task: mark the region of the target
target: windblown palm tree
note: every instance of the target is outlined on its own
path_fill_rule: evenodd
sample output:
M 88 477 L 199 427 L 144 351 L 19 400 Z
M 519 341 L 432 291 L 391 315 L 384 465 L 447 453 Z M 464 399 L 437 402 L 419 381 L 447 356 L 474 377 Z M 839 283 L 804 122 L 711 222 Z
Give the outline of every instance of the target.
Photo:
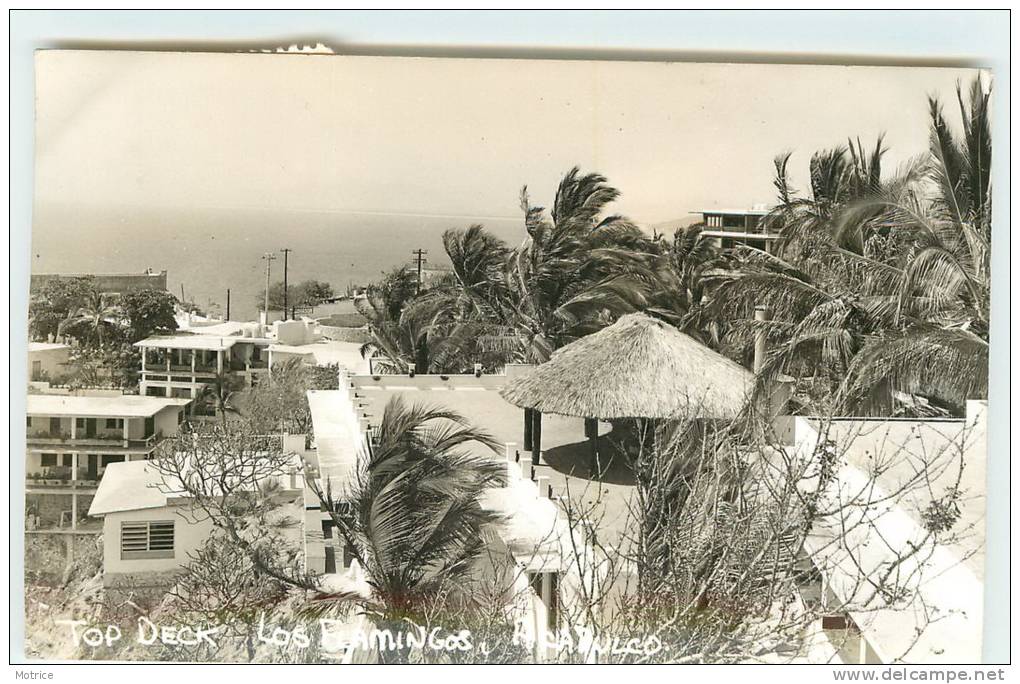
M 520 196 L 528 236 L 517 249 L 509 249 L 478 226 L 464 233 L 448 233 L 445 243 L 455 269 L 455 289 L 433 309 L 433 319 L 447 329 L 477 340 L 477 352 L 505 362 L 543 363 L 561 345 L 609 324 L 620 314 L 635 310 L 645 305 L 647 288 L 637 276 L 620 270 L 622 262 L 613 260 L 614 250 L 636 245 L 647 239 L 633 223 L 618 215 L 605 215 L 605 208 L 620 196 L 599 173 L 582 174 L 576 166 L 561 179 L 551 211 L 532 205 L 526 186 Z
M 561 179 L 551 211 L 532 205 L 526 187 L 520 193 L 528 237 L 514 250 L 479 226 L 444 233 L 444 245 L 453 267 L 452 273 L 414 300 L 401 314 L 398 325 L 377 325 L 376 347 L 388 357 L 407 357 L 399 351 L 402 340 L 412 341 L 417 350 L 427 349 L 429 364 L 416 363 L 419 369 L 467 370 L 477 361 L 487 367 L 512 362 L 543 363 L 557 347 L 611 323 L 618 315 L 644 308 L 657 281 L 633 254 L 647 251 L 648 238 L 633 223 L 618 215 L 605 215 L 605 208 L 620 196 L 600 174 L 582 174 L 576 166 Z
M 501 485 L 506 469 L 495 459 L 478 452 L 496 448 L 492 436 L 470 426 L 460 414 L 419 405 L 408 405 L 397 395 L 388 402 L 367 458 L 361 465 L 358 478 L 347 492 L 319 492 L 342 538 L 365 573 L 372 594 L 368 597 L 356 593 L 324 592 L 315 598 L 313 610 L 327 611 L 339 606 L 359 605 L 380 625 L 391 626 L 408 618 L 422 623 L 421 610 L 435 606 L 436 599 L 461 586 L 476 571 L 475 563 L 483 549 L 483 531 L 499 519 L 479 505 L 479 495 L 485 488 Z
M 893 412 L 896 393 L 926 396 L 959 411 L 966 399 L 985 395 L 987 382 L 988 241 L 990 234 L 989 143 L 986 94 L 977 81 L 972 88 L 970 108 L 959 95 L 965 135 L 959 142 L 951 135 L 937 100 L 931 100 L 932 134 L 929 157 L 915 160 L 890 179 L 881 180 L 882 140 L 868 156 L 860 143 L 813 156 L 811 165 L 812 197 L 797 198 L 787 179 L 788 154 L 775 161 L 779 205 L 765 220 L 770 230 L 781 235 L 775 256 L 745 247 L 733 254 L 734 269 L 714 276 L 711 311 L 732 322 L 728 342 L 740 354 L 746 355 L 755 332 L 764 331 L 773 347 L 762 376 L 764 386 L 780 372 L 821 382 L 820 396 L 835 400 L 840 410 L 881 414 Z M 751 321 L 755 304 L 771 309 L 771 320 L 764 323 Z
M 931 133 L 928 178 L 936 192 L 926 201 L 910 197 L 908 201 L 879 203 L 890 231 L 902 246 L 902 274 L 896 292 L 895 325 L 869 340 L 850 368 L 847 395 L 858 396 L 884 379 L 901 392 L 931 396 L 961 408 L 967 399 L 987 397 L 988 367 L 988 332 L 990 297 L 991 186 L 991 140 L 988 109 L 990 91 L 976 77 L 966 99 L 959 84 L 957 90 L 963 136 L 953 135 L 937 98 L 930 98 Z

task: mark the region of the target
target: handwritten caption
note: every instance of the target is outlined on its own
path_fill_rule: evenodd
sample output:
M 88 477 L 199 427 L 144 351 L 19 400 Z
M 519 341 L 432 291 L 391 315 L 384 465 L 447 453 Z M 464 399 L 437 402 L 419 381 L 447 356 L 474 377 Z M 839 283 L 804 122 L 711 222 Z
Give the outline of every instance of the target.
M 269 623 L 261 614 L 257 627 L 258 642 L 286 650 L 304 650 L 311 647 L 317 635 L 320 651 L 325 655 L 346 653 L 351 649 L 390 651 L 406 649 L 425 649 L 450 652 L 467 652 L 477 648 L 483 656 L 492 652 L 492 647 L 484 641 L 477 643 L 469 630 L 449 631 L 439 627 L 429 629 L 409 621 L 405 630 L 378 629 L 352 629 L 350 621 L 324 618 L 317 621 L 318 634 L 314 636 L 305 625 L 286 627 Z M 68 627 L 70 636 L 75 646 L 103 647 L 111 648 L 127 639 L 141 646 L 217 646 L 216 638 L 225 628 L 220 625 L 198 627 L 179 624 L 158 624 L 145 617 L 139 617 L 132 634 L 126 635 L 119 625 L 95 625 L 83 620 L 60 620 L 56 624 Z M 589 630 L 578 626 L 572 630 L 548 631 L 536 638 L 520 621 L 515 628 L 513 642 L 531 649 L 537 646 L 555 652 L 645 656 L 652 656 L 662 650 L 663 643 L 654 635 L 638 638 L 598 638 Z

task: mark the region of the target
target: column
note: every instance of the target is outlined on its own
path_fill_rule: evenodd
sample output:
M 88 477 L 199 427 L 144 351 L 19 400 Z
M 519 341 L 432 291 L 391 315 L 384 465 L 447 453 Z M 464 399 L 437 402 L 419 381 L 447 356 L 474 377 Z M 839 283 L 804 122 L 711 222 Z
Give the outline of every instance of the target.
M 221 374 L 223 371 L 224 351 L 221 349 L 217 351 L 217 361 L 216 370 L 217 374 Z
M 72 416 L 70 420 L 71 422 L 71 430 L 70 434 L 71 436 L 71 440 L 75 440 L 77 438 L 76 434 L 77 418 Z
M 600 473 L 599 452 L 599 427 L 597 418 L 584 418 L 584 432 L 589 441 L 590 450 L 592 462 L 591 463 L 591 470 L 593 474 Z
M 77 480 L 78 478 L 78 451 L 71 452 L 72 460 L 71 486 L 72 496 L 72 520 L 71 527 L 73 531 L 77 528 L 78 508 Z M 74 535 L 71 535 L 72 547 L 73 550 Z
M 536 466 L 540 464 L 540 460 L 542 437 L 542 413 L 538 410 L 533 410 L 532 413 L 532 464 Z
M 532 434 L 533 410 L 525 407 L 524 412 L 524 424 L 523 447 L 525 451 L 530 451 L 532 448 Z
M 127 448 L 129 445 L 129 427 L 130 423 L 128 418 L 122 418 L 123 426 L 123 436 L 124 448 Z
M 168 348 L 164 350 L 165 352 L 165 357 L 166 363 L 165 363 L 167 375 L 171 372 L 171 359 L 173 350 Z

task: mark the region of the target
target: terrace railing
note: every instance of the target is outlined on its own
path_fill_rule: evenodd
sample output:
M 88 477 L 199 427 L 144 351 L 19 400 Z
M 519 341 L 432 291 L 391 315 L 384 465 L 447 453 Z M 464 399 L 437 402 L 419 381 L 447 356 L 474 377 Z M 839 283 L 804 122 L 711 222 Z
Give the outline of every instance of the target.
M 81 446 L 93 446 L 109 448 L 119 447 L 124 448 L 150 448 L 155 446 L 163 437 L 162 433 L 156 433 L 145 437 L 124 439 L 122 435 L 111 435 L 113 434 L 87 436 L 79 435 L 72 439 L 69 433 L 54 434 L 46 432 L 36 432 L 28 435 L 27 440 L 30 444 L 43 445 L 59 445 L 63 444 Z

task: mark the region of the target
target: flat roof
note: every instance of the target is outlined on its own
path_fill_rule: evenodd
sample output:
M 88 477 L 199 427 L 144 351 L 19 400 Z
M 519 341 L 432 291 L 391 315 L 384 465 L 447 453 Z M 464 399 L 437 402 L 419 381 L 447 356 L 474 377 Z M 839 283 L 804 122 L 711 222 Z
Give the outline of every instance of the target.
M 229 337 L 228 336 L 242 335 L 245 325 L 255 325 L 254 323 L 248 324 L 242 322 L 226 321 L 225 322 L 210 324 L 209 325 L 193 324 L 182 329 L 196 335 L 217 336 Z
M 356 470 L 358 457 L 363 441 L 363 436 L 351 410 L 349 395 L 344 390 L 310 390 L 307 395 L 317 450 L 320 476 L 335 486 L 343 487 Z
M 763 216 L 769 213 L 770 209 L 739 209 L 713 208 L 711 209 L 703 209 L 693 210 L 688 213 L 695 214 L 721 214 L 750 216 Z
M 238 340 L 232 337 L 195 334 L 193 335 L 156 336 L 134 343 L 134 347 L 151 348 L 162 348 L 208 350 L 224 350 L 233 346 Z M 258 338 L 249 338 L 253 341 Z
M 67 344 L 59 343 L 30 342 L 28 348 L 29 353 L 34 352 L 47 351 L 61 349 L 68 349 L 71 347 Z
M 739 230 L 723 230 L 702 230 L 701 235 L 709 237 L 726 237 L 753 238 L 768 240 L 776 240 L 782 237 L 778 234 L 774 234 L 759 232 L 751 232 Z
M 276 343 L 269 346 L 268 351 L 304 355 L 311 355 L 317 365 L 337 364 L 356 374 L 368 373 L 369 366 L 368 360 L 361 355 L 361 344 L 353 342 L 324 340 L 301 345 L 288 345 Z
M 27 415 L 78 417 L 149 417 L 168 407 L 186 406 L 192 399 L 142 396 L 136 395 L 102 396 L 77 396 L 33 394 L 27 396 Z

